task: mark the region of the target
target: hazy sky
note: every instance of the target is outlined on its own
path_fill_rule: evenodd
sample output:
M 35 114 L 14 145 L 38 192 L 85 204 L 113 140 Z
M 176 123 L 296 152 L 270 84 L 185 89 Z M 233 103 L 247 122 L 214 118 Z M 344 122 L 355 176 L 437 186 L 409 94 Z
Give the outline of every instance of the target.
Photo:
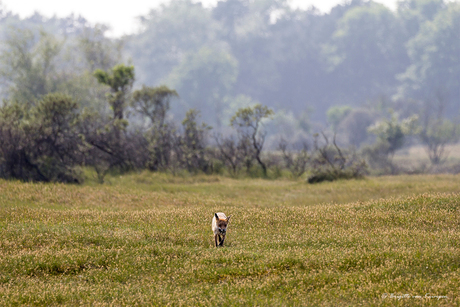
M 157 7 L 160 4 L 169 0 L 134 0 L 124 1 L 102 0 L 82 0 L 74 1 L 52 0 L 0 0 L 5 8 L 23 17 L 28 17 L 37 11 L 43 15 L 49 17 L 56 15 L 59 17 L 64 17 L 74 13 L 82 16 L 92 23 L 103 23 L 108 25 L 113 29 L 109 35 L 114 36 L 119 36 L 132 33 L 137 29 L 136 17 L 147 14 L 151 8 Z M 313 5 L 325 13 L 337 4 L 342 3 L 347 0 L 291 0 L 291 4 L 296 7 L 306 8 Z M 397 0 L 373 0 L 384 4 L 393 10 L 396 6 Z M 219 0 L 200 0 L 206 6 L 213 6 Z

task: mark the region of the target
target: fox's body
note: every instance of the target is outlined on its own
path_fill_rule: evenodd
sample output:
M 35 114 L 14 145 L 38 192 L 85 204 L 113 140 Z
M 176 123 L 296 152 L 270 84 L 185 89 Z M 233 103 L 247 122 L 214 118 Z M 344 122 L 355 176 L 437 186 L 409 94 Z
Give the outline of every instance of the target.
M 214 216 L 212 220 L 212 230 L 214 234 L 215 243 L 216 247 L 221 246 L 223 246 L 224 240 L 225 240 L 226 232 L 229 220 L 231 216 L 231 214 L 228 218 L 224 213 L 220 212 L 214 214 Z

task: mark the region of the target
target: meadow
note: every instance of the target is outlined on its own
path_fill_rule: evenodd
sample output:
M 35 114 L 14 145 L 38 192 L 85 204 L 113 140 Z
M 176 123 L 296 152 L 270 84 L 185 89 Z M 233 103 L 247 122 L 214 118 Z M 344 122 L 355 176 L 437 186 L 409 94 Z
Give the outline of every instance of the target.
M 144 305 L 165 306 L 397 306 L 460 306 L 460 175 L 426 175 L 375 177 L 358 180 L 330 182 L 310 185 L 301 180 L 234 179 L 216 176 L 173 177 L 168 175 L 145 172 L 138 174 L 107 177 L 107 184 L 101 185 L 89 180 L 83 185 L 42 184 L 0 180 L 0 306 L 26 305 L 35 306 L 65 305 L 124 306 Z M 212 214 L 219 211 L 233 215 L 224 248 L 214 248 L 211 227 Z

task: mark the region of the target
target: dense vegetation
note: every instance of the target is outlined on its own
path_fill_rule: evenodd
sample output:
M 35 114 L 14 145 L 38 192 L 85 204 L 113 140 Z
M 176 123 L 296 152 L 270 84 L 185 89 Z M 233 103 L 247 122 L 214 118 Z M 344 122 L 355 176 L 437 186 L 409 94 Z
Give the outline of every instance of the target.
M 56 36 L 60 44 L 54 45 L 49 60 L 59 72 L 69 74 L 81 72 L 85 61 L 91 72 L 96 68 L 107 69 L 124 59 L 130 59 L 137 70 L 137 85 L 155 86 L 164 83 L 178 91 L 182 98 L 182 103 L 172 107 L 180 119 L 190 107 L 200 109 L 213 127 L 220 121 L 224 126 L 231 115 L 249 99 L 257 101 L 277 110 L 284 110 L 301 122 L 300 114 L 314 110 L 314 117 L 324 120 L 327 109 L 335 105 L 361 106 L 367 101 L 393 98 L 406 106 L 410 100 L 433 101 L 440 92 L 448 102 L 449 114 L 458 115 L 459 89 L 458 52 L 459 3 L 440 0 L 412 0 L 400 1 L 396 13 L 376 2 L 355 0 L 336 6 L 328 14 L 321 14 L 313 8 L 305 11 L 291 9 L 285 0 L 235 0 L 219 1 L 216 7 L 206 8 L 187 0 L 175 0 L 156 9 L 141 17 L 142 29 L 139 33 L 116 40 L 106 39 L 104 26 L 91 26 L 83 17 L 54 18 L 48 19 L 37 14 L 24 20 L 3 8 L 0 14 L 0 39 L 5 42 L 12 39 L 11 29 L 30 29 L 38 36 L 38 29 Z M 20 34 L 22 40 L 28 41 L 29 49 L 38 40 Z
M 354 1 L 334 7 L 329 14 L 320 14 L 316 9 L 294 10 L 283 0 L 220 0 L 215 7 L 207 8 L 187 0 L 175 0 L 154 9 L 141 18 L 143 27 L 139 33 L 117 39 L 107 38 L 105 26 L 89 24 L 83 17 L 46 18 L 37 14 L 24 20 L 0 7 L 0 70 L 3 101 L 0 107 L 0 177 L 40 181 L 83 182 L 84 166 L 94 167 L 103 183 L 106 173 L 148 169 L 176 174 L 180 172 L 277 177 L 287 174 L 292 177 L 307 176 L 310 182 L 361 177 L 366 173 L 387 174 L 423 172 L 431 168 L 424 163 L 409 167 L 395 163 L 394 155 L 408 145 L 423 145 L 432 166 L 456 173 L 459 168 L 456 161 L 442 168 L 449 154 L 448 146 L 457 142 L 460 132 L 458 122 L 460 99 L 459 41 L 460 3 L 437 0 L 401 0 L 395 13 L 373 1 Z
M 181 177 L 148 172 L 137 175 L 107 177 L 108 185 L 77 185 L 24 183 L 0 180 L 0 305 L 23 305 L 46 306 L 59 304 L 70 305 L 218 305 L 222 306 L 273 305 L 319 305 L 450 306 L 459 305 L 458 287 L 460 275 L 459 261 L 459 195 L 450 193 L 459 190 L 459 175 L 395 176 L 309 185 L 302 181 L 250 179 L 240 180 L 215 176 L 199 176 Z M 233 214 L 225 247 L 216 249 L 213 245 L 211 220 L 215 210 Z

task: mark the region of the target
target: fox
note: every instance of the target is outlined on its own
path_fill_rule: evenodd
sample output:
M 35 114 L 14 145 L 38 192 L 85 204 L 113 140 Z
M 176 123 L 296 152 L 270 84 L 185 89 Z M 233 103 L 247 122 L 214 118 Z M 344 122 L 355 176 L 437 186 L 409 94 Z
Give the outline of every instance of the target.
M 212 230 L 214 234 L 215 244 L 216 247 L 223 246 L 229 221 L 232 215 L 231 215 L 227 217 L 224 213 L 220 212 L 214 214 L 212 221 Z

